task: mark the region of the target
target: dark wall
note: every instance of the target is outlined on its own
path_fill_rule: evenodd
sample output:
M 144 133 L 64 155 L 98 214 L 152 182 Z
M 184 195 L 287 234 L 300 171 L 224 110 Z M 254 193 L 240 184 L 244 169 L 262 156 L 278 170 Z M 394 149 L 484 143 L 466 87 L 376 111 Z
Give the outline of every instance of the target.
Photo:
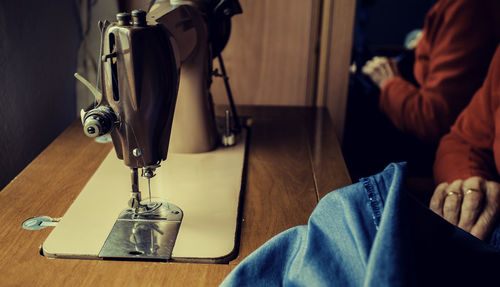
M 425 15 L 432 6 L 437 0 L 358 0 L 360 4 L 364 3 L 367 8 L 366 13 L 366 39 L 369 44 L 374 46 L 397 45 L 402 45 L 407 33 L 414 29 L 418 29 L 423 27 Z
M 0 1 L 0 172 L 0 190 L 16 175 L 76 118 L 75 111 L 75 83 L 73 74 L 76 70 L 78 48 L 80 41 L 79 13 L 74 1 L 62 0 L 39 1 L 35 0 L 26 0 L 22 1 Z

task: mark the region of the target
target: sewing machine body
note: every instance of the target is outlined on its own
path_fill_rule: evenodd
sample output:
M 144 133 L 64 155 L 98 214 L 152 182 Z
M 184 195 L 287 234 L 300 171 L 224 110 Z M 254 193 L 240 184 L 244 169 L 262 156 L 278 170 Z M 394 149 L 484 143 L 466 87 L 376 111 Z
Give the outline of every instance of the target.
M 245 154 L 246 132 L 238 145 L 229 148 L 217 147 L 217 134 L 213 106 L 209 93 L 212 71 L 211 64 L 212 58 L 207 17 L 198 5 L 205 1 L 170 1 L 178 4 L 161 1 L 152 7 L 148 15 L 142 11 L 132 11 L 132 18 L 126 13 L 117 14 L 118 23 L 102 23 L 101 71 L 102 95 L 96 90 L 98 102 L 94 108 L 82 112 L 82 121 L 86 135 L 93 137 L 109 133 L 112 137 L 116 158 L 109 155 L 42 247 L 45 256 L 60 258 L 128 259 L 135 260 L 167 260 L 187 258 L 218 261 L 214 258 L 230 258 L 236 247 L 238 208 Z M 227 232 L 217 232 L 229 238 L 232 243 L 215 252 L 191 252 L 203 246 L 210 250 L 220 242 L 229 242 L 219 236 L 213 236 L 213 231 L 220 230 L 220 223 L 224 222 L 220 214 L 230 219 Z M 125 165 L 131 169 L 131 193 L 127 208 L 123 194 L 127 194 Z M 106 200 L 92 201 L 106 192 Z M 230 132 L 228 113 L 226 119 L 226 133 Z M 149 189 L 149 198 L 143 197 L 145 189 Z M 215 195 L 223 195 L 231 201 L 223 200 Z M 216 191 L 227 187 L 228 191 Z M 139 179 L 139 169 L 143 178 Z

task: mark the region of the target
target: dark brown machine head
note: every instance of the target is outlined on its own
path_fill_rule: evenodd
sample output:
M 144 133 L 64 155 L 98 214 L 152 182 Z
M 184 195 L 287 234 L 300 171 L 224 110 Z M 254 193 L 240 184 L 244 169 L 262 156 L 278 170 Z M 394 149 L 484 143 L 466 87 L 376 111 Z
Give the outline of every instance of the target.
M 85 133 L 90 136 L 97 136 L 110 132 L 118 158 L 123 159 L 126 165 L 133 168 L 151 167 L 166 159 L 179 82 L 179 62 L 176 49 L 169 34 L 162 25 L 147 25 L 144 11 L 134 10 L 131 15 L 127 13 L 117 14 L 118 22 L 103 26 L 102 34 L 101 83 L 103 97 L 97 108 L 87 111 L 82 117 Z

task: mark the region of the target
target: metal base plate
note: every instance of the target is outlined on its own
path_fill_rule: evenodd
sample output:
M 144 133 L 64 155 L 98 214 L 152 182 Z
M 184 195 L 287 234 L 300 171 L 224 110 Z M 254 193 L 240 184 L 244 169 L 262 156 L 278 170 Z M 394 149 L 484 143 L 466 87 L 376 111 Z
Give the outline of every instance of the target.
M 167 260 L 171 259 L 171 255 L 182 219 L 183 215 L 182 210 L 178 207 L 169 203 L 148 203 L 152 208 L 148 212 L 136 213 L 132 210 L 128 209 L 122 212 L 115 223 L 99 254 L 100 258 L 142 260 Z

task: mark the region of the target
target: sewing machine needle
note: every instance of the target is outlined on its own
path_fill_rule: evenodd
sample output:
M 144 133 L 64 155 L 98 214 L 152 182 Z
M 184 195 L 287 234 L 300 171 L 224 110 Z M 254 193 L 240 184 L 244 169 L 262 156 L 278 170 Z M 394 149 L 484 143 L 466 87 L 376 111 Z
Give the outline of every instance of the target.
M 151 189 L 150 182 L 150 178 L 148 178 L 148 183 L 149 197 L 149 201 L 151 204 Z

